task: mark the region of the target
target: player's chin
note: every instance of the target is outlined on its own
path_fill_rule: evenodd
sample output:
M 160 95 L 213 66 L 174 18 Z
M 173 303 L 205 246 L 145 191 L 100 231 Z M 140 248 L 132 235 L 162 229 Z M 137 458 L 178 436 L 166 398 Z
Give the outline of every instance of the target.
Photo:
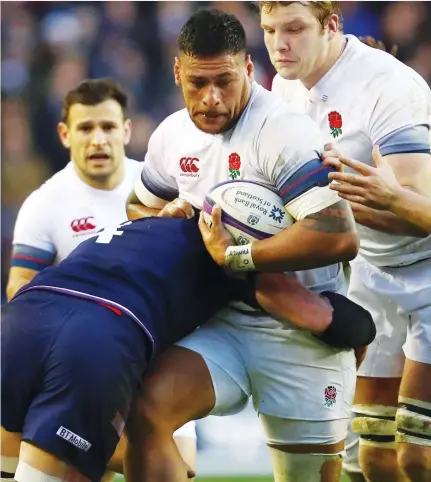
M 98 179 L 103 179 L 110 176 L 113 173 L 114 169 L 112 163 L 111 163 L 104 165 L 94 165 L 88 168 L 87 170 L 87 174 L 91 177 L 95 179 L 100 178 Z
M 206 118 L 203 116 L 199 116 L 199 118 L 195 118 L 194 122 L 197 128 L 207 134 L 213 134 L 213 135 L 222 133 L 229 129 L 229 120 L 224 116 L 219 116 L 215 118 Z
M 277 69 L 278 74 L 284 79 L 289 80 L 296 80 L 299 78 L 299 74 L 297 66 L 294 62 L 291 66 L 287 66 L 279 67 Z

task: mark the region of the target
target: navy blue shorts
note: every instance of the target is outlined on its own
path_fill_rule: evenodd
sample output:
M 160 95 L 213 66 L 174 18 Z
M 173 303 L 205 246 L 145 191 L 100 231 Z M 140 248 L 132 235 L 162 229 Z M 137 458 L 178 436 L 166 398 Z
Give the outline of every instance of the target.
M 114 451 L 124 427 L 132 401 L 140 389 L 144 373 L 147 368 L 151 345 L 142 329 L 127 315 L 117 314 L 110 309 L 94 302 L 45 290 L 34 290 L 21 295 L 2 308 L 1 375 L 2 402 L 1 407 L 1 425 L 9 432 L 22 432 L 22 438 L 68 462 L 93 481 L 99 481 Z

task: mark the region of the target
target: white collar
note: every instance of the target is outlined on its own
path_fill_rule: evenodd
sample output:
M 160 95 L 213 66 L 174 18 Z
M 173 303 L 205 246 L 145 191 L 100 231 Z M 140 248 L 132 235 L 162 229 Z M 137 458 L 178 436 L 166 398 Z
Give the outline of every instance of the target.
M 342 53 L 336 62 L 331 68 L 309 91 L 310 98 L 319 101 L 328 101 L 332 95 L 338 91 L 340 86 L 345 81 L 345 70 L 342 68 L 351 58 L 355 49 L 360 41 L 353 35 L 344 36 L 346 44 Z

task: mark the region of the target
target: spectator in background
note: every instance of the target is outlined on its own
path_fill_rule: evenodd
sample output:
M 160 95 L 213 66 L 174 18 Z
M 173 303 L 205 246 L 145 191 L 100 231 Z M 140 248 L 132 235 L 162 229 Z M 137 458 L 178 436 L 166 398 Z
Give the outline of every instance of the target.
M 182 106 L 182 101 L 173 85 L 170 63 L 174 41 L 185 18 L 204 2 L 93 2 L 86 4 L 71 2 L 7 2 L 2 4 L 2 63 L 3 179 L 20 176 L 23 171 L 18 168 L 18 161 L 9 155 L 10 147 L 5 146 L 5 132 L 16 137 L 15 144 L 27 149 L 26 162 L 33 165 L 29 158 L 39 159 L 32 169 L 38 172 L 32 177 L 34 184 L 18 188 L 28 194 L 51 174 L 62 169 L 69 160 L 55 133 L 55 126 L 62 95 L 83 78 L 110 74 L 131 90 L 130 116 L 145 119 L 144 124 L 156 125 L 165 117 Z M 416 70 L 431 83 L 431 4 L 427 2 L 345 2 L 343 6 L 345 19 L 345 32 L 360 35 L 372 35 L 385 41 L 388 46 L 399 44 L 399 58 Z M 251 5 L 247 2 L 211 2 L 213 6 L 232 11 L 244 22 L 256 68 L 257 80 L 268 87 L 274 72 L 264 51 L 258 16 L 251 15 Z M 8 195 L 3 195 L 2 218 L 2 247 L 7 251 L 11 232 L 20 201 L 16 199 L 13 204 Z M 20 140 L 14 116 L 9 115 L 10 102 L 22 104 L 19 124 L 28 134 L 25 143 Z M 144 154 L 146 139 L 139 148 L 138 135 L 133 143 L 133 152 Z M 3 263 L 2 279 L 3 295 L 8 263 Z M 4 182 L 4 189 L 11 191 Z

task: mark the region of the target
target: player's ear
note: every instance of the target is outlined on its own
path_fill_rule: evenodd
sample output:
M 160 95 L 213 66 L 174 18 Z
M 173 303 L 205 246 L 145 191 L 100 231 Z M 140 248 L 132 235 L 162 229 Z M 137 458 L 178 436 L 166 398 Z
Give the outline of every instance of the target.
M 248 54 L 247 53 L 245 60 L 247 76 L 248 80 L 252 82 L 253 80 L 254 82 L 254 65 L 250 55 Z
M 125 133 L 124 138 L 124 145 L 128 145 L 130 141 L 132 132 L 132 124 L 131 119 L 126 119 L 124 123 L 124 129 Z
M 57 131 L 61 142 L 65 148 L 69 149 L 70 148 L 70 144 L 69 131 L 67 124 L 60 122 L 57 127 Z
M 329 36 L 332 39 L 339 31 L 339 19 L 338 15 L 334 14 L 331 14 L 328 19 L 327 23 Z
M 174 68 L 173 68 L 175 83 L 177 86 L 181 86 L 180 67 L 180 61 L 178 57 L 175 57 L 174 64 Z

